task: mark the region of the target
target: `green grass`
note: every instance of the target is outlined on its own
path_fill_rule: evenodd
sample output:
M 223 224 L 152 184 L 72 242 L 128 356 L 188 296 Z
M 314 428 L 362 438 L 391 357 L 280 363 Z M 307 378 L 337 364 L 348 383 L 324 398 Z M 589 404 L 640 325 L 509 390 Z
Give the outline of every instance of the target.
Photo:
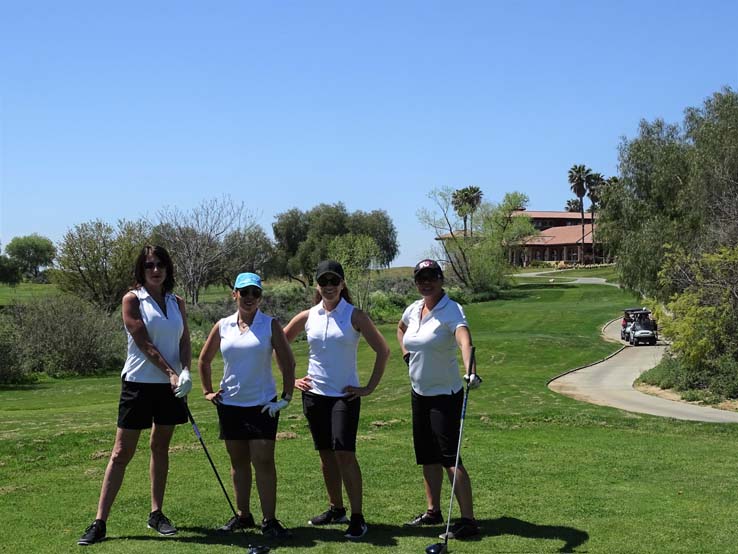
M 738 448 L 738 426 L 674 421 L 585 404 L 551 392 L 544 386 L 549 377 L 611 353 L 617 345 L 599 340 L 599 327 L 635 301 L 615 287 L 529 284 L 510 290 L 498 301 L 466 306 L 484 385 L 470 395 L 462 454 L 473 481 L 476 511 L 485 535 L 480 539 L 451 545 L 456 553 L 540 553 L 555 552 L 624 553 L 710 553 L 735 551 L 735 517 L 738 507 L 735 453 Z M 117 376 L 44 382 L 34 386 L 0 389 L 0 519 L 3 529 L 2 552 L 80 552 L 75 541 L 94 515 L 101 479 L 114 435 L 119 381 Z M 399 357 L 392 324 L 381 327 L 394 352 L 381 386 L 362 405 L 358 452 L 364 477 L 365 511 L 371 531 L 363 542 L 348 546 L 342 536 L 342 528 L 314 529 L 306 525 L 307 519 L 325 508 L 326 499 L 317 458 L 297 400 L 284 412 L 279 431 L 295 433 L 277 444 L 278 515 L 295 533 L 295 538 L 277 552 L 291 553 L 395 552 L 421 554 L 440 529 L 403 529 L 399 524 L 424 509 L 421 472 L 413 460 L 407 370 Z M 206 459 L 189 426 L 181 426 L 174 436 L 165 511 L 180 528 L 178 536 L 161 540 L 144 527 L 149 507 L 146 434 L 130 467 L 108 524 L 109 541 L 93 547 L 96 552 L 233 552 L 260 537 L 216 536 L 211 530 L 229 518 L 229 510 Z M 191 408 L 223 478 L 228 478 L 227 454 L 217 436 L 216 413 L 198 394 L 192 394 Z M 359 360 L 364 379 L 370 370 L 371 356 L 362 341 Z M 306 367 L 306 344 L 295 345 L 299 375 Z M 449 487 L 444 485 L 443 504 L 447 504 Z M 254 493 L 251 508 L 259 514 Z
M 38 297 L 50 296 L 58 293 L 58 288 L 52 284 L 21 283 L 15 286 L 9 286 L 4 284 L 0 284 L 0 306 L 10 305 L 14 302 L 22 303 Z

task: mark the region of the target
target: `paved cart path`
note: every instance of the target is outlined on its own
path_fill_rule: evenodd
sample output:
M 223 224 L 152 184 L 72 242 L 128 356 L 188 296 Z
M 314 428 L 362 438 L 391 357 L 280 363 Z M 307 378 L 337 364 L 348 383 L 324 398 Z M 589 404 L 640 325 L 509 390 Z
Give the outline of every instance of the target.
M 658 364 L 667 348 L 660 342 L 657 346 L 625 346 L 621 351 L 608 359 L 596 364 L 564 375 L 549 383 L 549 388 L 561 394 L 583 401 L 595 404 L 613 407 L 628 411 L 678 419 L 707 422 L 738 423 L 738 413 L 681 402 L 673 401 L 642 393 L 633 388 L 633 383 L 642 373 Z M 605 326 L 602 333 L 606 339 L 625 344 L 619 337 L 620 327 L 620 319 Z

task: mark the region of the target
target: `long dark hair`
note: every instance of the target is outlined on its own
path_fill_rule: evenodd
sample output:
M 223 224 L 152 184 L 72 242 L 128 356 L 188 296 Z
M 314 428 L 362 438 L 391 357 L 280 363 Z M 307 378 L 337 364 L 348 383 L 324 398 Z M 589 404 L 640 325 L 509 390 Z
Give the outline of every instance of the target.
M 168 252 L 164 247 L 156 245 L 145 245 L 136 259 L 134 273 L 136 284 L 139 287 L 145 285 L 145 269 L 144 264 L 146 260 L 147 256 L 156 256 L 159 260 L 165 264 L 166 274 L 162 287 L 165 293 L 170 292 L 174 289 L 175 284 L 173 263 Z
M 353 303 L 351 296 L 345 281 L 343 281 L 343 287 L 341 291 L 340 295 L 344 300 L 350 304 L 354 304 Z M 322 296 L 316 288 L 313 299 L 313 305 L 317 305 L 319 303 L 323 300 Z

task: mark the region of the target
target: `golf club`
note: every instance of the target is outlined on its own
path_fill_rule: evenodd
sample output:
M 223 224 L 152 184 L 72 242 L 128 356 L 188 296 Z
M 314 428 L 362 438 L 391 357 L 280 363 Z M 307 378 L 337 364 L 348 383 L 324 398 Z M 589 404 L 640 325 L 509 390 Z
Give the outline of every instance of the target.
M 444 542 L 431 544 L 425 549 L 426 554 L 448 554 L 448 542 L 451 519 L 455 489 L 456 479 L 460 457 L 460 453 L 462 441 L 465 416 L 467 405 L 469 390 L 469 381 L 467 381 L 465 389 L 460 419 L 459 435 L 456 454 L 450 499 L 449 511 L 448 512 L 446 531 L 443 536 Z M 472 345 L 470 358 L 468 365 L 467 372 L 470 376 L 474 367 L 475 353 L 475 347 Z
M 234 516 L 238 519 L 238 515 L 220 477 L 215 465 L 203 440 L 201 434 L 192 414 L 186 401 L 183 398 L 183 403 L 187 413 L 188 418 L 192 426 L 194 432 L 199 441 L 202 446 L 205 453 L 212 468 Z M 265 554 L 269 552 L 270 548 L 267 546 L 261 546 L 248 544 L 248 554 Z M 245 528 L 241 526 L 241 530 L 246 534 Z

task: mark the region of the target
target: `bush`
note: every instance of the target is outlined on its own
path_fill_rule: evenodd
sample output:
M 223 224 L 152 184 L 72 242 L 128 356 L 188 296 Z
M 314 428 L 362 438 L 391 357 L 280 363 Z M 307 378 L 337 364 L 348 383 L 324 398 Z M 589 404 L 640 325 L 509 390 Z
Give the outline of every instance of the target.
M 306 288 L 299 284 L 295 283 L 279 283 L 266 288 L 261 306 L 261 310 L 265 313 L 275 318 L 284 326 L 298 313 L 312 306 L 312 300 L 314 292 L 313 288 Z
M 639 381 L 666 389 L 674 389 L 680 392 L 685 400 L 698 400 L 712 403 L 727 398 L 738 398 L 738 361 L 730 356 L 724 356 L 712 361 L 695 365 L 689 363 L 683 358 L 672 354 L 664 357 L 660 364 L 640 376 Z
M 23 374 L 29 374 L 43 372 L 51 376 L 78 375 L 89 375 L 111 370 L 120 371 L 125 360 L 126 346 L 125 332 L 119 314 L 110 316 L 86 302 L 72 295 L 60 295 L 55 297 L 33 300 L 22 305 L 16 304 L 10 308 L 12 332 L 23 338 L 15 343 L 15 355 Z
M 23 371 L 20 362 L 16 346 L 19 342 L 19 336 L 17 330 L 10 317 L 4 314 L 0 314 L 0 383 L 17 383 L 29 380 L 27 375 Z
M 376 290 L 369 294 L 369 313 L 372 319 L 376 323 L 390 323 L 399 321 L 405 308 L 415 299 L 409 299 L 405 296 L 395 292 L 380 290 Z

